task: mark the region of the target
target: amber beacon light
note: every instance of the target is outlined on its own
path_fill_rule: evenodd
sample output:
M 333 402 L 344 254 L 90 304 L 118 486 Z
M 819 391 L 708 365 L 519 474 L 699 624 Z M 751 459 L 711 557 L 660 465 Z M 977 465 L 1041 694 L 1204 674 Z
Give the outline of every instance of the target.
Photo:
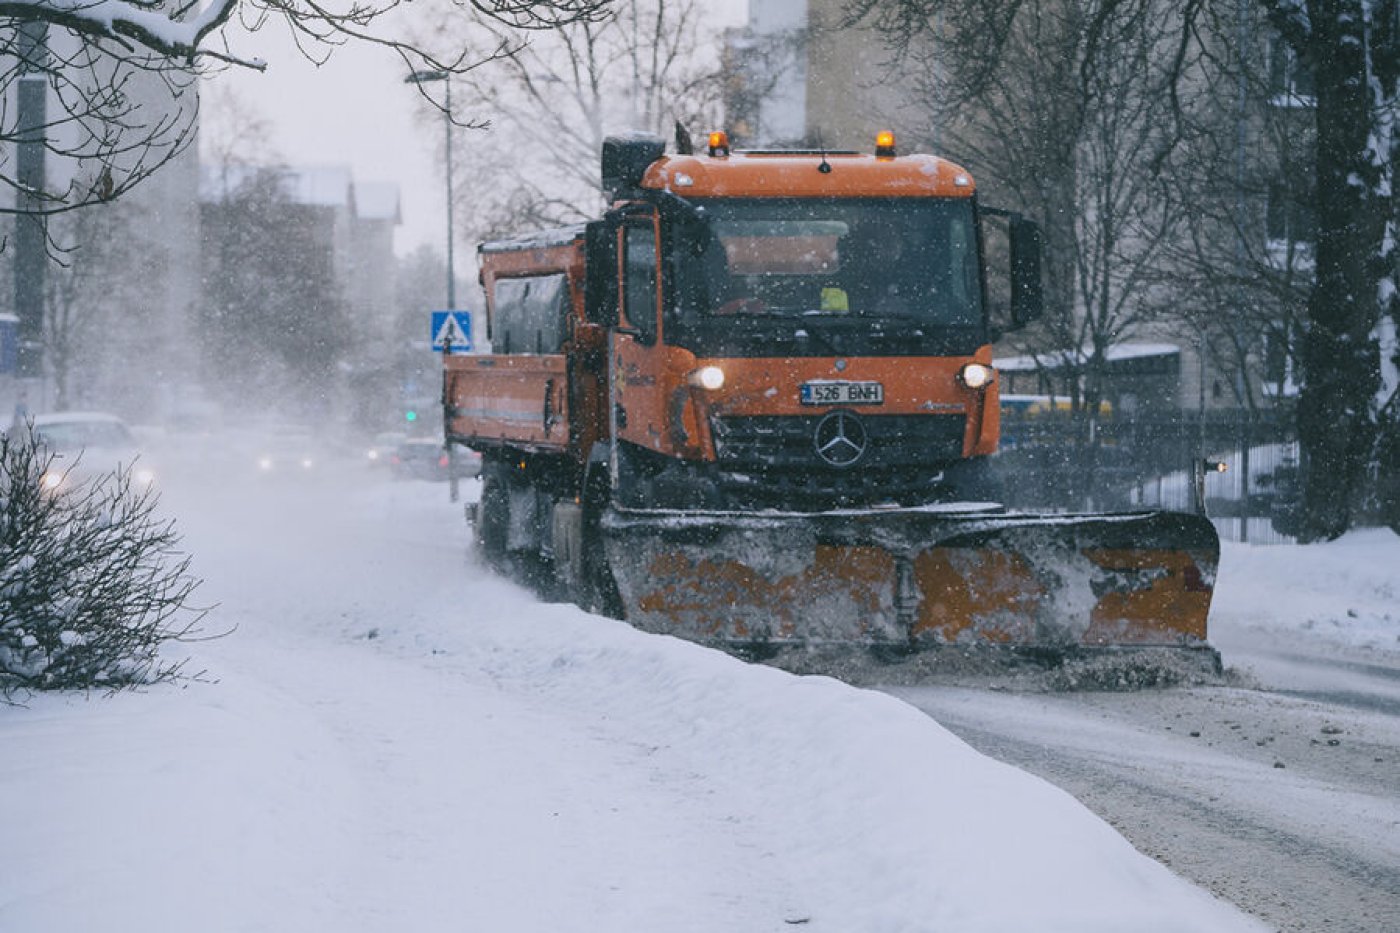
M 709 134 L 709 139 L 708 144 L 709 154 L 713 157 L 727 157 L 730 153 L 730 144 L 726 133 L 722 131 L 714 131 Z
M 896 146 L 894 132 L 886 130 L 878 133 L 876 137 L 875 153 L 877 157 L 892 158 L 896 156 Z

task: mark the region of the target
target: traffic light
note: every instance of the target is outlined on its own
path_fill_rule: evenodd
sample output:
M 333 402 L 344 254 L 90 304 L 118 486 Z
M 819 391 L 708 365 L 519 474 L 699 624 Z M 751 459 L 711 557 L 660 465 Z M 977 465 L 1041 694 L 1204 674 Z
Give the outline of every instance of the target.
M 411 423 L 416 422 L 418 415 L 417 410 L 410 408 L 405 411 L 405 418 L 406 422 Z

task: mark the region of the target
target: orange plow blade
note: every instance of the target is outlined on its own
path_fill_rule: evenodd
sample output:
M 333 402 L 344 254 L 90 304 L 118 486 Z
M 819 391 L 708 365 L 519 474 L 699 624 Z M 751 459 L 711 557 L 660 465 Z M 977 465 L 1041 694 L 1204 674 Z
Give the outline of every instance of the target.
M 1074 515 L 1048 515 L 930 508 L 919 509 L 747 514 L 610 510 L 603 519 L 604 543 L 626 618 L 640 628 L 725 646 L 860 645 L 914 648 L 941 645 L 992 645 L 1051 650 L 1160 646 L 1206 648 L 1206 623 L 1219 556 L 1218 536 L 1207 518 L 1175 512 Z

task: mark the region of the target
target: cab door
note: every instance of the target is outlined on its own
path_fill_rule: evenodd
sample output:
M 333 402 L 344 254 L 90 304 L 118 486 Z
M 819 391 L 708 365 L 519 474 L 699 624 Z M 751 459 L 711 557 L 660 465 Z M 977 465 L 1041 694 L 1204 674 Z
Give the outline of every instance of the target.
M 614 437 L 657 452 L 668 453 L 663 384 L 666 351 L 662 342 L 660 314 L 660 255 L 657 219 L 653 211 L 625 217 L 619 228 L 619 249 L 621 320 L 613 335 L 614 371 L 613 401 Z

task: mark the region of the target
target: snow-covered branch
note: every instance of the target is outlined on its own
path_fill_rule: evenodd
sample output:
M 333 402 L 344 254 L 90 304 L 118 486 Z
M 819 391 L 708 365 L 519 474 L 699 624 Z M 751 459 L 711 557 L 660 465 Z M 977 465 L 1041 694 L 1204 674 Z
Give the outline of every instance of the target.
M 464 39 L 454 48 L 439 34 L 420 44 L 392 33 L 391 25 L 403 25 L 409 0 L 0 0 L 0 99 L 12 102 L 0 110 L 0 152 L 37 144 L 45 157 L 27 161 L 42 166 L 37 177 L 20 178 L 18 165 L 26 159 L 0 160 L 0 214 L 50 215 L 117 198 L 159 170 L 192 142 L 199 107 L 198 80 L 208 69 L 231 65 L 263 71 L 267 64 L 255 54 L 258 31 L 271 24 L 289 29 L 301 53 L 318 64 L 349 42 L 379 45 L 399 55 L 410 70 L 425 69 L 459 76 L 512 53 L 524 42 L 519 33 L 605 18 L 615 0 L 439 0 L 452 16 L 490 20 L 506 38 L 494 49 L 472 49 Z M 246 48 L 233 48 L 230 25 L 255 35 L 235 39 Z M 14 90 L 28 81 L 30 90 L 43 86 L 43 94 L 16 95 Z
M 260 59 L 232 56 L 219 49 L 204 46 L 207 39 L 228 21 L 244 0 L 211 0 L 191 16 L 189 6 L 167 8 L 161 3 L 144 3 L 137 0 L 0 0 L 0 17 L 15 22 L 42 22 L 61 27 L 79 35 L 112 40 L 129 52 L 142 50 L 191 64 L 203 56 L 262 70 L 266 66 Z

